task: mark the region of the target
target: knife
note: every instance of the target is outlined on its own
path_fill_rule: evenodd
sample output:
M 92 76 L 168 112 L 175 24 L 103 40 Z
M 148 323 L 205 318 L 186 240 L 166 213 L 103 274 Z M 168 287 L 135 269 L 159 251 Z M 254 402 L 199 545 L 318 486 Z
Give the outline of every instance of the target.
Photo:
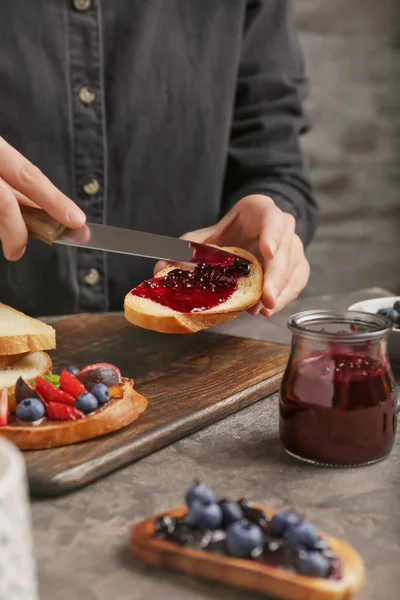
M 150 233 L 94 223 L 89 223 L 78 229 L 69 229 L 51 217 L 43 210 L 29 207 L 21 206 L 21 212 L 28 230 L 29 236 L 50 244 L 57 244 L 124 254 L 161 260 L 183 262 L 217 264 L 232 264 L 232 260 L 238 260 L 237 256 L 223 250 L 204 244 L 193 243 L 186 240 Z

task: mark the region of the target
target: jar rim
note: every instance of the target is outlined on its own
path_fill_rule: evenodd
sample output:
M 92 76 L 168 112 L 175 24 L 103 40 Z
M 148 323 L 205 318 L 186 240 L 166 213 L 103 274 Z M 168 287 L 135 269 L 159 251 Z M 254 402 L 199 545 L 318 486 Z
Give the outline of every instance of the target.
M 386 316 L 360 311 L 346 310 L 342 312 L 323 309 L 317 309 L 298 312 L 288 319 L 288 327 L 292 332 L 301 334 L 307 337 L 315 339 L 331 341 L 337 339 L 344 341 L 360 342 L 374 339 L 377 340 L 389 335 L 393 327 L 391 322 Z M 370 326 L 372 330 L 366 331 L 333 332 L 323 331 L 316 331 L 305 326 L 311 324 L 322 325 L 326 321 L 348 324 Z

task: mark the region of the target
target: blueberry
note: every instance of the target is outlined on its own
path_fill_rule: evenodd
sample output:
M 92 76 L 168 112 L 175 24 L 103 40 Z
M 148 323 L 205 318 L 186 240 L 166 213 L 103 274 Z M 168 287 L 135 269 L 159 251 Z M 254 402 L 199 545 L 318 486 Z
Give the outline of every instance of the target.
M 399 300 L 395 302 L 393 306 L 393 309 L 400 313 L 400 300 Z
M 81 370 L 77 367 L 73 365 L 71 365 L 64 369 L 74 375 L 77 375 L 80 371 Z
M 201 482 L 197 482 L 189 488 L 186 494 L 186 503 L 188 507 L 191 507 L 192 503 L 196 500 L 204 504 L 210 504 L 215 502 L 215 495 L 213 491 L 205 484 Z
M 221 508 L 222 512 L 222 523 L 224 527 L 227 527 L 233 523 L 242 519 L 243 519 L 243 511 L 237 503 L 224 499 L 223 499 L 218 503 Z
M 108 387 L 104 384 L 103 383 L 99 383 L 94 385 L 91 389 L 91 394 L 95 396 L 100 406 L 106 404 L 110 399 L 110 391 Z
M 19 403 L 16 409 L 16 416 L 22 421 L 33 422 L 39 420 L 43 418 L 45 414 L 45 408 L 42 402 L 37 398 L 26 398 Z
M 220 506 L 215 503 L 204 504 L 198 500 L 194 500 L 191 505 L 186 519 L 191 525 L 201 529 L 216 529 L 221 525 L 222 519 L 222 511 Z
M 264 536 L 262 530 L 256 525 L 246 520 L 241 520 L 230 525 L 227 530 L 226 544 L 226 548 L 229 555 L 234 557 L 241 558 L 249 557 L 254 551 L 263 547 L 264 541 Z
M 87 392 L 82 394 L 78 396 L 75 400 L 74 407 L 86 414 L 88 414 L 92 412 L 98 408 L 98 401 L 96 397 L 91 393 Z
M 299 573 L 306 576 L 315 577 L 326 577 L 329 573 L 330 568 L 330 564 L 328 560 L 321 553 L 317 551 L 307 551 L 303 550 L 298 554 L 297 565 L 297 569 Z
M 400 323 L 400 315 L 398 311 L 394 309 L 389 309 L 386 314 L 387 318 L 391 320 L 394 324 Z
M 382 308 L 377 311 L 377 313 L 378 315 L 387 316 L 387 313 L 389 309 L 383 308 Z
M 302 520 L 299 514 L 292 510 L 281 510 L 274 515 L 271 520 L 270 525 L 270 530 L 273 536 L 279 537 L 284 535 L 286 531 L 295 526 L 299 524 Z
M 288 528 L 284 534 L 284 538 L 287 543 L 294 544 L 298 544 L 310 549 L 314 548 L 316 543 L 318 539 L 318 534 L 317 530 L 315 526 L 308 522 L 304 521 L 293 527 Z

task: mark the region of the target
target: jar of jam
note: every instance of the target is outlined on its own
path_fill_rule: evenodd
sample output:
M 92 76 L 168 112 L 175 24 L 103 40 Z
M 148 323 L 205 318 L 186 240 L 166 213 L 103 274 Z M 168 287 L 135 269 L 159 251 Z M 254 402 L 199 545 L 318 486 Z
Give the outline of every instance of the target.
M 285 451 L 292 456 L 307 462 L 327 466 L 358 466 L 373 463 L 383 459 L 389 454 L 394 443 L 397 421 L 397 391 L 387 352 L 387 345 L 391 324 L 386 318 L 380 315 L 351 311 L 340 313 L 320 310 L 297 313 L 289 319 L 288 326 L 292 333 L 291 353 L 281 386 L 280 401 L 280 436 Z

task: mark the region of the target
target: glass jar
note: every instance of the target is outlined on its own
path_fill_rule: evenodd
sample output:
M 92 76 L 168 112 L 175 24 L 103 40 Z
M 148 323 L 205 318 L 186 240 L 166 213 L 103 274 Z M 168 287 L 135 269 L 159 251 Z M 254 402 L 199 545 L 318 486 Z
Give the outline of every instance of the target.
M 387 345 L 391 324 L 387 318 L 380 315 L 351 311 L 340 313 L 322 310 L 315 310 L 297 313 L 289 319 L 288 326 L 292 333 L 292 345 L 288 364 L 282 381 L 280 397 L 280 436 L 285 451 L 292 456 L 307 462 L 327 466 L 358 466 L 373 463 L 383 459 L 390 453 L 394 442 L 397 422 L 397 390 L 388 358 Z

